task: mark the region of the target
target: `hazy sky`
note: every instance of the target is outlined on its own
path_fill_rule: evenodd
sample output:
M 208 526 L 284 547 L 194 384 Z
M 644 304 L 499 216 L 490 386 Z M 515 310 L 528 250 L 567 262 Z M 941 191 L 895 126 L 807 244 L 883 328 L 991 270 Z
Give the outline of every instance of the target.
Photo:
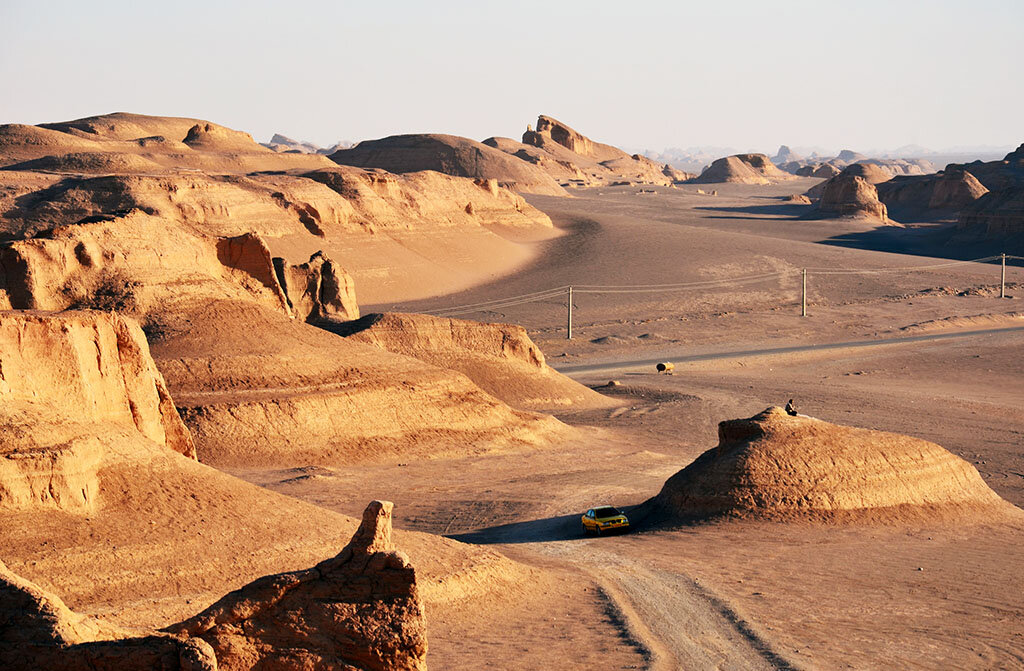
M 1016 145 L 1024 141 L 1024 0 L 812 0 L 664 2 L 446 2 L 293 0 L 289 2 L 0 0 L 0 122 L 41 123 L 116 111 L 199 117 L 247 131 L 260 141 L 277 132 L 323 144 L 410 132 L 444 132 L 482 139 L 495 134 L 516 137 L 541 113 L 553 115 L 598 140 L 639 148 L 702 145 L 771 150 L 781 144 L 872 149 L 915 143 L 938 149 L 956 145 Z

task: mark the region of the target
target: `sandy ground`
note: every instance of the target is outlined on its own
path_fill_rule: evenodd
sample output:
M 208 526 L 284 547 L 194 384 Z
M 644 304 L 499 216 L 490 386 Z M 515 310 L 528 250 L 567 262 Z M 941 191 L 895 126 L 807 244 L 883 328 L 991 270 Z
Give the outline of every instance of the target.
M 805 190 L 813 179 L 772 187 L 722 186 L 717 197 L 696 195 L 690 187 L 641 196 L 628 188 L 583 191 L 574 199 L 532 198 L 567 234 L 543 243 L 536 259 L 504 280 L 441 298 L 399 305 L 408 311 L 458 305 L 569 284 L 645 284 L 704 280 L 780 271 L 790 273 L 761 284 L 657 294 L 586 294 L 579 296 L 575 338 L 565 341 L 565 302 L 560 298 L 466 316 L 525 324 L 556 367 L 591 367 L 573 375 L 596 388 L 614 377 L 622 386 L 604 389 L 624 403 L 616 408 L 561 415 L 580 430 L 558 448 L 381 466 L 337 466 L 313 481 L 296 481 L 283 471 L 237 471 L 245 479 L 345 514 L 357 514 L 370 497 L 396 501 L 396 525 L 490 546 L 541 571 L 543 587 L 495 604 L 429 612 L 432 668 L 808 668 L 1024 668 L 1024 580 L 1021 569 L 1024 524 L 1010 523 L 923 527 L 870 527 L 730 522 L 588 539 L 579 536 L 578 515 L 597 503 L 632 506 L 657 493 L 665 479 L 715 443 L 718 420 L 745 417 L 794 396 L 802 412 L 830 421 L 909 434 L 935 441 L 972 462 L 996 493 L 1024 507 L 1024 331 L 1019 330 L 1024 270 L 1010 269 L 1011 299 L 992 294 L 999 268 L 970 266 L 870 275 L 811 275 L 809 317 L 799 317 L 799 268 L 889 268 L 938 264 L 956 255 L 979 256 L 999 250 L 942 246 L 948 231 L 928 226 L 877 231 L 868 222 L 794 219 L 802 207 L 783 204 L 778 196 Z M 817 350 L 816 344 L 982 330 L 963 337 Z M 656 375 L 652 366 L 632 364 L 662 356 L 687 356 L 670 376 Z M 781 354 L 750 353 L 773 347 L 795 348 Z

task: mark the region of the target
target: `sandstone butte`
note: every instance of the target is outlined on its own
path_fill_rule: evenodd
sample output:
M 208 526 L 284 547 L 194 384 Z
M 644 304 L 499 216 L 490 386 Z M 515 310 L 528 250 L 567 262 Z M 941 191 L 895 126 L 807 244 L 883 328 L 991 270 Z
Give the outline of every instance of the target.
M 266 576 L 229 593 L 197 615 L 157 632 L 125 629 L 71 612 L 57 596 L 18 576 L 0 563 L 0 662 L 7 668 L 41 668 L 74 671 L 124 671 L 158 669 L 189 671 L 245 671 L 250 669 L 355 668 L 371 671 L 420 671 L 426 669 L 427 642 L 424 608 L 417 586 L 416 573 L 405 554 L 395 550 L 391 537 L 391 502 L 373 501 L 364 512 L 362 521 L 348 545 L 336 556 L 307 569 Z
M 865 216 L 885 223 L 889 222 L 886 206 L 879 201 L 877 189 L 874 184 L 859 175 L 845 171 L 825 182 L 817 203 L 817 211 L 827 215 L 850 216 Z
M 740 154 L 717 159 L 698 176 L 691 181 L 695 183 L 718 183 L 769 184 L 792 179 L 793 176 L 779 169 L 763 154 Z
M 661 492 L 643 505 L 652 520 L 672 522 L 718 517 L 884 523 L 917 523 L 925 521 L 985 522 L 1010 516 L 1020 516 L 1020 511 L 996 495 L 986 484 L 973 466 L 934 443 L 897 434 L 838 425 L 802 415 L 790 417 L 782 408 L 772 407 L 750 418 L 724 421 L 719 424 L 719 443 L 667 480 Z

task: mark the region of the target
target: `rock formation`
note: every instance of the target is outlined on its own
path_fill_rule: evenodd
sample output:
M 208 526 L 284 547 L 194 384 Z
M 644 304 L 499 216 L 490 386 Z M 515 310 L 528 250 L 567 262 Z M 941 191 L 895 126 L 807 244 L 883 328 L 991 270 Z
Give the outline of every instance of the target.
M 320 251 L 311 256 L 308 262 L 297 266 L 288 264 L 286 260 L 280 257 L 273 258 L 275 274 L 292 311 L 297 317 L 310 322 L 354 320 L 360 318 L 355 293 L 354 284 L 350 276 Z
M 781 145 L 776 155 L 770 159 L 774 164 L 780 167 L 788 163 L 801 161 L 803 157 L 792 151 L 787 145 Z
M 613 146 L 594 141 L 556 119 L 543 115 L 538 118 L 536 130 L 531 127 L 525 132 L 520 142 L 506 138 L 488 138 L 484 143 L 544 169 L 564 186 L 575 187 L 610 185 L 617 183 L 669 185 L 687 178 L 687 174 L 638 154 L 631 155 Z
M 350 543 L 336 556 L 309 569 L 264 577 L 232 592 L 192 618 L 167 628 L 167 632 L 204 639 L 214 648 L 220 670 L 241 671 L 250 669 L 339 668 L 373 671 L 421 671 L 426 669 L 427 638 L 424 611 L 417 587 L 416 573 L 404 554 L 395 550 L 391 538 L 391 502 L 373 501 L 364 511 L 362 521 Z
M 911 219 L 946 219 L 959 218 L 958 229 L 969 236 L 998 238 L 1017 230 L 1013 221 L 1020 218 L 1014 211 L 1014 190 L 1024 188 L 1024 144 L 1021 149 L 1011 152 L 1002 161 L 976 162 L 965 164 L 951 164 L 938 173 L 920 176 L 898 176 L 879 186 L 879 198 L 894 212 Z
M 792 179 L 791 175 L 780 170 L 763 154 L 739 154 L 718 159 L 711 164 L 702 174 L 691 181 L 695 183 L 722 183 L 726 182 L 750 184 L 765 184 Z
M 263 146 L 274 151 L 281 152 L 286 152 L 290 151 L 295 152 L 311 154 L 320 153 L 321 148 L 313 143 L 296 140 L 275 132 L 268 143 L 259 143 Z
M 891 211 L 899 212 L 900 216 L 909 218 L 926 217 L 932 219 L 939 217 L 953 217 L 958 212 L 978 199 L 988 191 L 971 173 L 956 166 L 952 166 L 934 175 L 918 176 L 899 176 L 877 185 L 879 198 Z
M 985 194 L 973 202 L 965 206 L 960 212 L 957 226 L 958 230 L 975 237 L 998 240 L 1016 236 L 1018 245 L 1020 245 L 1020 237 L 1024 232 L 1024 186 L 1007 188 Z
M 155 669 L 170 671 L 217 671 L 218 667 L 213 649 L 202 639 L 152 632 L 140 633 L 127 630 L 72 612 L 59 597 L 16 575 L 0 561 L 0 669 L 45 669 L 49 671 L 148 671 Z
M 427 646 L 425 616 L 414 570 L 405 554 L 395 550 L 391 536 L 391 502 L 372 501 L 365 509 L 361 523 L 347 546 L 336 556 L 309 569 L 265 576 L 223 597 L 202 612 L 161 632 L 127 629 L 70 611 L 59 597 L 18 576 L 0 562 L 0 663 L 5 668 L 53 669 L 57 671 L 146 671 L 153 669 L 180 671 L 246 671 L 253 669 L 331 668 L 362 669 L 366 671 L 425 671 Z
M 374 345 L 388 351 L 413 357 L 430 364 L 461 372 L 486 391 L 516 408 L 527 410 L 549 410 L 568 407 L 604 407 L 610 404 L 606 398 L 547 366 L 544 356 L 521 326 L 506 324 L 491 324 L 423 315 L 387 313 L 368 315 L 356 321 L 346 323 L 333 330 L 349 339 Z
M 549 147 L 551 143 L 555 143 L 575 154 L 600 162 L 630 157 L 627 153 L 615 147 L 594 141 L 571 128 L 567 125 L 549 116 L 542 115 L 537 118 L 536 130 L 527 130 L 523 136 L 522 143 L 545 149 Z
M 878 219 L 884 223 L 888 221 L 886 206 L 879 201 L 876 187 L 867 179 L 853 172 L 845 171 L 824 183 L 817 205 L 817 210 L 822 213 L 843 216 L 866 216 Z
M 409 450 L 445 452 L 477 444 L 490 446 L 538 445 L 567 429 L 551 417 L 516 411 L 480 389 L 462 374 L 336 336 L 301 322 L 338 322 L 358 317 L 352 261 L 372 289 L 401 281 L 417 281 L 431 268 L 452 269 L 462 283 L 467 278 L 457 258 L 471 257 L 481 275 L 494 273 L 493 258 L 480 265 L 481 252 L 523 251 L 494 231 L 544 235 L 553 228 L 550 219 L 493 179 L 475 180 L 428 171 L 401 175 L 328 163 L 315 171 L 206 175 L 192 172 L 93 176 L 48 174 L 19 170 L 0 170 L 0 234 L 10 242 L 0 245 L 0 307 L 22 310 L 100 309 L 132 316 L 146 329 L 154 356 L 199 447 L 200 457 L 210 463 L 317 463 L 372 459 Z M 247 135 L 197 120 L 116 115 L 32 130 L 45 141 L 92 142 L 98 147 L 165 145 L 158 137 L 174 137 L 179 151 L 231 157 L 252 141 Z M 396 421 L 383 420 L 382 406 L 401 416 Z M 525 162 L 489 148 L 517 165 Z M 434 249 L 434 266 L 423 249 Z
M 486 180 L 494 179 L 502 186 L 516 191 L 552 195 L 566 195 L 564 190 L 545 170 L 486 145 L 463 137 L 435 134 L 394 136 L 361 142 L 350 149 L 339 150 L 329 157 L 338 164 L 368 168 L 378 168 L 395 173 L 406 173 L 430 170 L 450 175 Z
M 858 177 L 868 184 L 875 185 L 888 181 L 891 177 L 888 172 L 876 165 L 871 164 L 857 163 L 849 166 L 840 171 L 835 177 L 843 176 L 847 180 L 852 177 Z M 812 199 L 819 199 L 822 195 L 831 178 L 822 182 L 809 189 L 805 194 Z
M 42 504 L 64 510 L 88 510 L 95 504 L 97 457 L 99 427 L 123 430 L 195 459 L 195 448 L 175 409 L 164 380 L 151 359 L 146 337 L 137 324 L 119 315 L 88 312 L 41 313 L 23 312 L 0 312 L 0 400 L 0 418 L 6 434 L 0 441 L 0 508 L 16 508 Z M 34 417 L 42 424 L 34 430 L 24 432 Z M 98 427 L 94 436 L 85 430 L 91 425 Z
M 750 418 L 719 423 L 719 443 L 669 479 L 659 494 L 644 506 L 657 517 L 679 519 L 726 515 L 784 519 L 796 518 L 877 521 L 956 519 L 987 522 L 1008 515 L 1017 515 L 1021 512 L 992 492 L 972 465 L 931 442 L 896 434 L 832 424 L 805 416 L 790 417 L 782 408 L 772 407 Z

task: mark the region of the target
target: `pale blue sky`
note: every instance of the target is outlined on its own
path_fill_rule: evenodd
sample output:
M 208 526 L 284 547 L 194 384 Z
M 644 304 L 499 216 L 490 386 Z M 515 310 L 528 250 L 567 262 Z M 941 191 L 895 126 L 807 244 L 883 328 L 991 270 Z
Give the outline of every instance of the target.
M 491 135 L 517 136 L 540 112 L 554 116 L 597 139 L 640 149 L 715 144 L 772 151 L 779 143 L 869 149 L 917 143 L 938 149 L 956 145 L 1017 145 L 1024 140 L 1024 1 L 812 0 L 665 2 L 333 2 L 325 0 L 198 2 L 0 0 L 0 122 L 40 123 L 115 111 L 200 117 L 250 132 L 260 141 L 277 132 L 322 144 L 409 132 L 445 132 L 482 139 Z

